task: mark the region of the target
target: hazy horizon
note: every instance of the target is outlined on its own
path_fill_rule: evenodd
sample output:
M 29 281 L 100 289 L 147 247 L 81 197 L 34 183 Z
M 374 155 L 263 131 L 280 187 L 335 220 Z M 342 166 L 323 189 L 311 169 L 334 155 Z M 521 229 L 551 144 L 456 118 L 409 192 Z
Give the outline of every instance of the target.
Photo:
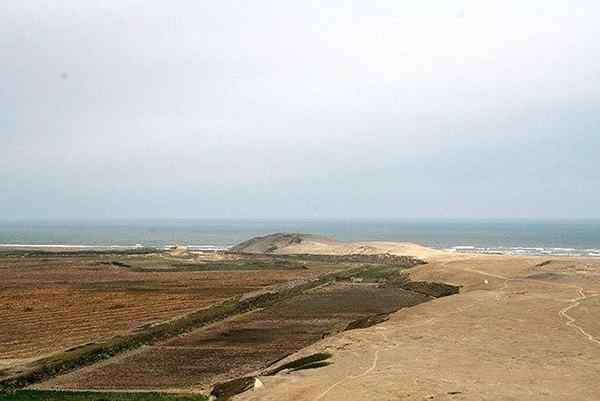
M 595 225 L 600 224 L 600 218 L 593 217 L 589 218 L 564 218 L 558 217 L 538 218 L 524 217 L 520 218 L 502 217 L 389 217 L 382 216 L 378 217 L 343 216 L 337 217 L 220 217 L 165 217 L 143 216 L 141 217 L 48 217 L 44 218 L 36 217 L 24 218 L 20 217 L 12 218 L 0 218 L 0 223 L 17 224 L 25 223 L 56 224 L 69 224 L 88 223 L 93 224 L 152 223 L 196 223 L 224 222 L 229 223 L 242 222 L 266 222 L 270 223 L 285 222 L 359 222 L 382 223 L 460 223 L 541 223 L 556 224 L 567 223 L 584 224 L 588 223 Z
M 0 14 L 1 83 L 0 88 L 0 221 L 147 219 L 405 219 L 598 220 L 600 197 L 600 23 L 600 4 L 589 0 L 572 4 L 559 1 L 455 1 L 301 2 L 163 2 L 128 0 L 99 4 L 70 0 L 60 2 L 7 0 Z

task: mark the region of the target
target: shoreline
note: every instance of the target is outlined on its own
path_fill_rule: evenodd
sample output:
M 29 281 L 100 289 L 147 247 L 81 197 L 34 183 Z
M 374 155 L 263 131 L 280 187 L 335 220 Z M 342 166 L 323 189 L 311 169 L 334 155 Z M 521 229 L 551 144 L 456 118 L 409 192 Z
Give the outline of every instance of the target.
M 429 247 L 434 250 L 438 251 L 464 255 L 472 254 L 479 255 L 531 256 L 566 257 L 583 257 L 600 258 L 600 248 L 549 247 L 544 246 L 534 247 L 516 246 L 512 247 L 506 246 L 497 246 L 489 247 L 470 245 L 457 245 L 443 248 Z M 116 250 L 156 249 L 158 251 L 164 251 L 173 250 L 178 248 L 193 252 L 201 252 L 205 251 L 210 252 L 222 252 L 229 251 L 234 245 L 217 245 L 209 244 L 197 245 L 177 244 L 145 245 L 141 244 L 129 245 L 113 244 L 115 245 L 103 244 L 16 244 L 4 243 L 0 245 L 0 251 L 5 250 L 56 250 L 67 251 L 71 250 L 82 251 L 90 250 L 91 251 L 103 250 L 107 251 Z M 376 243 L 380 241 L 364 241 L 363 243 Z
M 428 247 L 432 250 L 454 254 L 469 255 L 469 254 L 480 255 L 532 256 L 565 257 L 583 257 L 600 258 L 600 248 L 588 248 L 538 246 L 534 247 L 526 246 L 502 246 L 455 245 L 448 247 Z M 225 245 L 203 244 L 199 245 L 189 244 L 174 244 L 146 245 L 139 243 L 134 245 L 112 244 L 44 244 L 2 243 L 0 247 L 0 251 L 7 250 L 36 250 L 87 251 L 97 251 L 149 249 L 155 249 L 159 251 L 166 251 L 178 249 L 183 249 L 193 252 L 225 252 L 231 250 L 235 245 Z M 377 243 L 382 241 L 361 241 L 362 244 Z M 404 243 L 393 241 L 388 241 L 392 243 Z M 355 243 L 348 240 L 348 244 Z

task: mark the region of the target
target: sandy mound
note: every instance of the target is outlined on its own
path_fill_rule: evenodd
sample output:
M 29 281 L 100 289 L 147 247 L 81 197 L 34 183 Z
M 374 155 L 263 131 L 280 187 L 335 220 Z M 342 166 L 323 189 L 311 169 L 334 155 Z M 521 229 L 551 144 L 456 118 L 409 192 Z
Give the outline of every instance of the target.
M 413 256 L 428 259 L 440 256 L 447 256 L 447 253 L 411 243 L 374 241 L 364 242 L 343 242 L 330 238 L 311 234 L 291 233 L 277 233 L 260 237 L 256 237 L 241 243 L 231 249 L 235 252 L 279 254 L 281 255 L 292 254 L 350 255 L 355 254 L 371 255 L 376 254 L 385 254 Z
M 299 245 L 310 244 L 320 244 L 330 246 L 337 244 L 336 240 L 325 237 L 310 234 L 294 233 L 276 233 L 268 235 L 253 238 L 234 246 L 231 250 L 235 252 L 252 253 L 294 253 L 292 252 L 281 252 Z

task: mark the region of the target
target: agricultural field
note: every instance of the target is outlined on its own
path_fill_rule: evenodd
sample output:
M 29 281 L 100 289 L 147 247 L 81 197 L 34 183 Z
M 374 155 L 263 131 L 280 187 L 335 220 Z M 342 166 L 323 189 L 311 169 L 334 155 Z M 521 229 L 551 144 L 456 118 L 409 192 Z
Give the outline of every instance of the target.
M 24 251 L 0 252 L 0 305 L 3 318 L 0 323 L 0 384 L 4 399 L 19 400 L 29 394 L 56 401 L 75 399 L 104 400 L 102 391 L 118 392 L 118 400 L 195 400 L 207 393 L 215 385 L 268 369 L 274 363 L 323 338 L 341 331 L 366 327 L 383 321 L 390 312 L 434 299 L 430 293 L 405 289 L 410 282 L 404 269 L 423 263 L 416 259 L 378 255 L 359 256 L 271 255 L 227 252 L 146 251 L 57 252 Z M 310 368 L 328 365 L 328 361 L 316 361 Z
M 385 288 L 371 282 L 339 282 L 313 289 L 264 309 L 243 314 L 168 340 L 56 378 L 40 384 L 37 388 L 57 389 L 136 390 L 162 389 L 206 390 L 214 383 L 230 380 L 264 368 L 274 362 L 315 342 L 328 335 L 347 329 L 351 323 L 370 316 L 390 313 L 399 309 L 428 301 L 431 297 L 397 288 Z M 378 269 L 378 273 L 364 276 L 380 277 L 382 272 Z
M 208 307 L 213 304 L 279 283 L 310 278 L 327 271 L 331 266 L 312 266 L 267 258 L 242 259 L 236 256 L 153 253 L 93 253 L 12 252 L 0 254 L 0 360 L 0 378 L 39 358 L 94 342 L 122 335 Z

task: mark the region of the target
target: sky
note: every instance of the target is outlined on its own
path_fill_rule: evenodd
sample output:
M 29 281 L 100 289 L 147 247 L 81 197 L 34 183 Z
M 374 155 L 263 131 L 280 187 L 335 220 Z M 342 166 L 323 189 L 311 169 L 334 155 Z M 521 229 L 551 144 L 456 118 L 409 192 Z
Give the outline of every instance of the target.
M 511 0 L 313 1 L 160 1 L 4 0 L 0 6 L 0 219 L 217 218 L 600 218 L 600 3 L 596 1 Z

